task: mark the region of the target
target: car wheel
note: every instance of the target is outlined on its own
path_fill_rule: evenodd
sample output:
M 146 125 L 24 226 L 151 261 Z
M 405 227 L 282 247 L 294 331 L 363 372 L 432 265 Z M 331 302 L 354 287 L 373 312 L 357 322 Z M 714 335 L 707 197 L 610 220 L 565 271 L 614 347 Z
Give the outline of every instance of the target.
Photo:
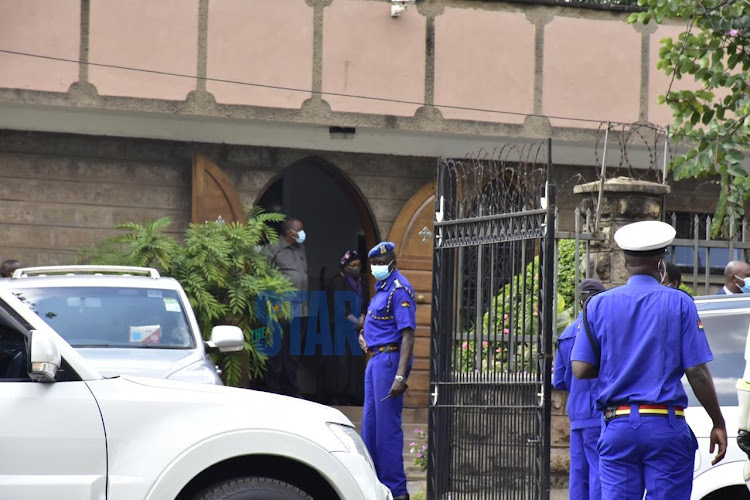
M 247 478 L 233 479 L 219 483 L 208 488 L 197 495 L 194 500 L 314 500 L 310 496 L 293 485 L 274 479 L 258 477 L 249 477 Z

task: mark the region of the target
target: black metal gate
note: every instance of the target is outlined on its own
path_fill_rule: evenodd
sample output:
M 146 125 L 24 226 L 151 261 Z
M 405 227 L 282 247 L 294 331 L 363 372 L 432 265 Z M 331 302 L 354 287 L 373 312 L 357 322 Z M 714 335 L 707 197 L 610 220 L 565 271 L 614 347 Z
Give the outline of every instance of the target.
M 459 161 L 441 159 L 438 168 L 438 190 L 436 200 L 434 271 L 433 285 L 428 463 L 428 498 L 434 500 L 471 498 L 533 500 L 549 499 L 550 399 L 552 352 L 554 224 L 554 188 L 551 184 L 550 166 L 551 142 L 507 147 L 486 157 Z

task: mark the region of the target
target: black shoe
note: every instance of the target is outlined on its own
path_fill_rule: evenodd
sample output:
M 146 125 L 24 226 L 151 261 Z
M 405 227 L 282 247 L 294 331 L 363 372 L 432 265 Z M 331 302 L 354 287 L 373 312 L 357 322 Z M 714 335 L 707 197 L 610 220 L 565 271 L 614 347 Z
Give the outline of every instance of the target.
M 409 494 L 407 493 L 408 494 L 398 496 L 393 498 L 393 500 L 409 500 Z

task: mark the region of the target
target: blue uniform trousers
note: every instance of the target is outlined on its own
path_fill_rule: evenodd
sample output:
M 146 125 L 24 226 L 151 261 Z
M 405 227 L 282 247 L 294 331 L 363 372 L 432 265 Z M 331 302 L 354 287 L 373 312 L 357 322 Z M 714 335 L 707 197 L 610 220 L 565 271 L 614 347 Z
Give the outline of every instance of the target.
M 407 495 L 407 481 L 403 461 L 403 431 L 401 426 L 402 420 L 403 396 L 389 398 L 384 401 L 380 401 L 389 393 L 395 378 L 400 355 L 400 351 L 375 353 L 367 364 L 365 375 L 365 397 L 362 424 L 362 437 L 374 462 L 378 479 L 389 488 L 394 496 Z
M 600 458 L 599 465 L 602 489 L 602 498 L 606 500 L 641 500 L 646 489 L 646 500 L 660 500 L 689 499 L 691 494 L 694 459 L 698 445 L 694 435 L 684 419 L 676 417 L 671 407 L 669 416 L 646 416 L 637 414 L 636 406 L 631 407 L 631 415 L 614 419 L 604 425 L 598 445 Z
M 569 498 L 580 500 L 601 500 L 601 485 L 599 475 L 599 457 L 597 449 L 597 445 L 602 427 L 586 427 L 578 429 L 572 429 L 570 433 L 570 464 L 569 487 Z

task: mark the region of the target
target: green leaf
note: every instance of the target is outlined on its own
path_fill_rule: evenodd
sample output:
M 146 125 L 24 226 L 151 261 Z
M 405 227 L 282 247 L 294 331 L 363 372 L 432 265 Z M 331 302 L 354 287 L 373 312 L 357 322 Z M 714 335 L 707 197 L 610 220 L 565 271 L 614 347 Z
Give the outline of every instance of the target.
M 741 163 L 744 159 L 744 154 L 739 151 L 735 149 L 731 149 L 727 150 L 727 159 L 734 163 Z

